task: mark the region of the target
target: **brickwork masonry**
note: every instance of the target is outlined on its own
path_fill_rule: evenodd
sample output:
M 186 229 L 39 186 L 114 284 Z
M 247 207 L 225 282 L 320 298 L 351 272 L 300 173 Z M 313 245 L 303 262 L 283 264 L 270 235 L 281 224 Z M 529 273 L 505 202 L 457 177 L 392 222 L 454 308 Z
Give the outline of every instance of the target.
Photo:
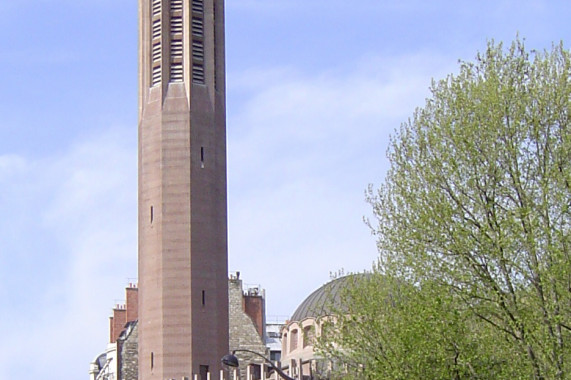
M 267 349 L 251 317 L 247 315 L 243 309 L 243 296 L 242 280 L 232 277 L 229 281 L 229 298 L 230 340 L 229 345 L 231 351 L 238 349 L 248 349 L 267 357 Z M 254 355 L 242 352 L 237 352 L 236 355 L 239 359 L 241 364 L 240 367 L 243 368 L 249 363 L 256 364 L 262 364 L 263 361 L 258 357 Z
M 124 336 L 123 340 L 120 345 L 120 351 L 119 355 L 120 359 L 120 380 L 138 380 L 138 324 L 135 322 L 130 326 L 130 330 Z

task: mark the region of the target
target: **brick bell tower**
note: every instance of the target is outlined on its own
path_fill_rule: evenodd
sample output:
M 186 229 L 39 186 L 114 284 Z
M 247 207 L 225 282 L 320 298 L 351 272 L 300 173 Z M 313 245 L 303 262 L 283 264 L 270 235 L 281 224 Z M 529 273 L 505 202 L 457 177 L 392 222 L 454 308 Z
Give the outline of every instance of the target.
M 138 225 L 139 247 L 139 380 L 193 379 L 194 374 L 205 380 L 207 371 L 217 380 L 221 368 L 220 360 L 228 351 L 227 212 L 225 97 L 224 0 L 139 0 L 139 144 Z

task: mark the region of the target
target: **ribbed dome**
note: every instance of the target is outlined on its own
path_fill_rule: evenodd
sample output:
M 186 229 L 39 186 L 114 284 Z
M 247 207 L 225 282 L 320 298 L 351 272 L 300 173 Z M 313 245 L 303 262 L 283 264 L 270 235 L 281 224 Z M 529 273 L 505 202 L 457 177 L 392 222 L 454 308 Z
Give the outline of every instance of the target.
M 341 292 L 344 287 L 353 283 L 358 275 L 351 275 L 335 279 L 316 290 L 307 297 L 298 307 L 292 316 L 290 321 L 301 321 L 312 316 L 314 318 L 330 314 L 332 313 L 332 309 L 338 311 L 342 309 L 341 300 Z

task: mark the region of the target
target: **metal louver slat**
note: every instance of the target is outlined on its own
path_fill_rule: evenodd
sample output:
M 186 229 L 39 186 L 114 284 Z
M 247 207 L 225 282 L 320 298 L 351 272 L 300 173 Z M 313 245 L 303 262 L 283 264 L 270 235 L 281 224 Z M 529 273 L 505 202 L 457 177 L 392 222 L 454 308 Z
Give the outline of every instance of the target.
M 191 26 L 192 30 L 192 34 L 196 36 L 203 36 L 203 29 L 204 27 L 202 18 L 194 17 L 193 16 Z
M 203 13 L 204 9 L 204 7 L 203 0 L 192 0 L 192 8 L 193 12 L 202 13 Z
M 152 15 L 155 16 L 159 15 L 161 11 L 161 0 L 153 0 L 152 7 Z

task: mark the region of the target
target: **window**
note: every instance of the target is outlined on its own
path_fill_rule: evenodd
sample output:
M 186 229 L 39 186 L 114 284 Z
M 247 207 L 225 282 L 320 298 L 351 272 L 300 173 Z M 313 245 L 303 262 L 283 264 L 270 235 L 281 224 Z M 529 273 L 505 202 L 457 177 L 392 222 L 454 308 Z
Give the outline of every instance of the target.
M 183 42 L 182 38 L 183 34 L 183 20 L 182 13 L 183 5 L 182 0 L 171 0 L 170 9 L 171 9 L 170 30 L 170 82 L 181 82 L 184 80 L 183 67 Z
M 203 13 L 204 8 L 203 1 L 204 0 L 192 0 L 192 8 L 193 12 L 199 13 Z
M 152 86 L 155 86 L 159 84 L 161 80 L 161 69 L 160 65 L 156 65 L 158 66 L 153 67 L 152 72 Z
M 204 68 L 202 63 L 193 63 L 192 74 L 194 83 L 202 84 L 206 83 L 205 82 Z
M 208 377 L 209 371 L 209 366 L 207 365 L 201 365 L 199 366 L 200 378 L 202 380 L 207 380 L 209 376 Z
M 290 352 L 296 350 L 298 346 L 298 331 L 297 329 L 290 331 Z
M 161 0 L 153 0 L 151 4 L 151 16 L 152 20 L 151 27 L 151 76 L 150 81 L 152 86 L 156 86 L 161 82 L 162 76 L 161 62 L 162 58 L 162 40 L 161 36 L 162 30 L 162 20 L 161 18 L 162 4 Z
M 193 39 L 192 44 L 192 55 L 194 60 L 197 61 L 203 61 L 204 59 L 204 45 L 202 40 L 197 39 Z
M 331 337 L 332 330 L 332 326 L 331 322 L 325 321 L 323 321 L 321 325 L 321 329 L 320 334 L 322 337 L 327 338 Z
M 277 361 L 278 363 L 281 359 L 281 352 L 279 351 L 270 351 L 270 360 L 275 362 Z
M 183 3 L 182 0 L 171 0 L 171 11 L 182 11 L 183 7 Z
M 161 11 L 161 0 L 153 0 L 152 5 L 152 14 L 153 18 L 156 16 L 160 15 Z
M 183 30 L 183 26 L 182 17 L 178 16 L 171 18 L 171 34 L 175 35 L 182 34 Z
M 194 36 L 201 37 L 203 36 L 203 33 L 204 27 L 202 18 L 197 17 L 193 17 L 192 20 L 191 27 L 192 33 Z
M 204 55 L 204 5 L 203 0 L 192 0 L 192 19 L 191 23 L 192 41 L 192 83 L 205 84 Z
M 152 25 L 152 40 L 159 39 L 161 35 L 161 22 L 160 18 L 153 20 Z
M 313 345 L 314 339 L 314 332 L 315 330 L 313 326 L 305 326 L 303 330 L 303 345 L 304 349 L 305 347 Z
M 152 51 L 152 56 L 153 62 L 157 62 L 160 63 L 161 58 L 162 54 L 161 47 L 161 43 L 162 42 L 158 41 L 157 42 L 153 44 Z

